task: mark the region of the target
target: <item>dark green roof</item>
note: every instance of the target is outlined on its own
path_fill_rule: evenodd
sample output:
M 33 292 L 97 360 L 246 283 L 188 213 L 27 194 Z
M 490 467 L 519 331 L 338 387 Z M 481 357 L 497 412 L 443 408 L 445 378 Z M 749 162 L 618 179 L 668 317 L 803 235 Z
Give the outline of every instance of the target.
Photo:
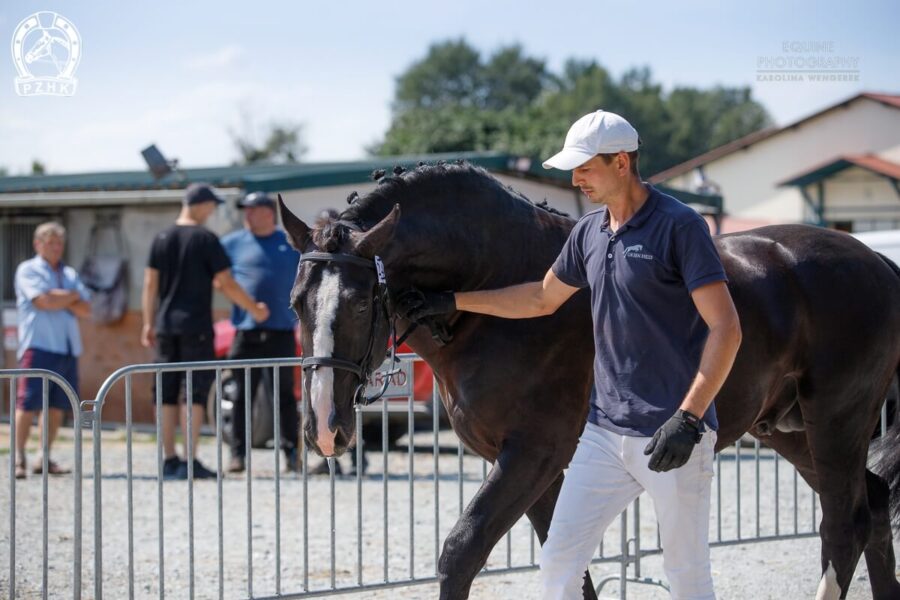
M 352 162 L 306 163 L 282 165 L 257 165 L 183 169 L 156 181 L 149 171 L 123 171 L 31 176 L 0 177 L 0 193 L 19 193 L 182 189 L 192 182 L 203 181 L 217 187 L 236 187 L 251 191 L 274 191 L 366 182 L 374 169 L 391 169 L 394 165 L 414 166 L 419 162 L 433 162 L 463 159 L 489 170 L 507 170 L 511 156 L 499 153 L 463 153 L 375 158 Z

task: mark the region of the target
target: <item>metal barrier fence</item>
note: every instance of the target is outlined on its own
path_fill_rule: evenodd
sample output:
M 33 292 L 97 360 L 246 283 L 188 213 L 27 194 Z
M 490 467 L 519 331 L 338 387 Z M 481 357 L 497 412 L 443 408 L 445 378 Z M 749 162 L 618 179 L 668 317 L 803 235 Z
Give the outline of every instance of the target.
M 410 393 L 405 402 L 406 445 L 390 446 L 389 419 L 397 417 L 397 400 L 384 400 L 355 414 L 358 434 L 373 418 L 381 431 L 381 447 L 356 445 L 354 475 L 340 475 L 345 458 L 327 460 L 327 477 L 311 474 L 309 454 L 301 436 L 302 471 L 282 476 L 278 367 L 296 366 L 296 358 L 128 366 L 117 371 L 104 382 L 95 401 L 82 402 L 57 374 L 36 370 L 0 371 L 0 379 L 10 379 L 11 415 L 17 378 L 38 376 L 44 380 L 44 403 L 47 407 L 49 381 L 61 385 L 70 399 L 76 424 L 92 428 L 93 566 L 82 564 L 82 427 L 74 427 L 73 562 L 71 595 L 78 600 L 82 593 L 82 570 L 93 585 L 92 598 L 113 597 L 304 598 L 436 582 L 441 542 L 487 475 L 489 463 L 467 453 L 454 435 L 440 429 L 440 402 L 436 387 L 430 403 L 430 433 L 416 426 L 422 412 Z M 789 464 L 756 441 L 750 449 L 740 443 L 716 456 L 710 545 L 719 546 L 817 536 L 818 499 Z M 224 373 L 244 370 L 245 385 L 246 474 L 241 477 L 223 477 L 223 414 L 216 409 L 214 443 L 195 448 L 187 435 L 187 481 L 167 481 L 163 475 L 162 373 L 184 371 L 187 403 L 187 431 L 191 431 L 194 373 L 214 371 L 215 406 L 222 406 Z M 617 574 L 596 578 L 599 591 L 612 582 L 619 582 L 619 598 L 625 598 L 628 583 L 664 584 L 641 573 L 641 559 L 662 552 L 653 511 L 644 511 L 638 498 L 601 541 L 593 563 L 616 565 Z M 529 523 L 523 518 L 494 549 L 483 574 L 504 574 L 537 569 L 539 546 Z M 251 368 L 272 369 L 274 451 L 251 451 L 252 409 Z M 156 440 L 136 441 L 132 416 L 132 394 L 136 378 L 155 378 Z M 10 441 L 9 597 L 16 597 L 16 570 L 33 563 L 26 559 L 17 564 L 16 541 L 15 423 L 11 418 Z M 102 410 L 113 389 L 124 385 L 125 415 L 124 440 L 103 441 Z M 43 532 L 41 595 L 48 597 L 51 557 L 48 551 L 48 482 L 45 457 L 41 504 Z M 215 453 L 216 482 L 193 481 L 193 460 L 200 452 Z M 150 441 L 155 441 L 155 453 L 146 451 Z M 402 361 L 418 360 L 414 355 L 402 355 Z
M 77 394 L 66 380 L 56 373 L 42 369 L 11 369 L 0 371 L 0 382 L 9 381 L 8 393 L 10 422 L 9 431 L 9 486 L 8 511 L 9 569 L 6 584 L 10 598 L 17 598 L 17 533 L 17 483 L 15 472 L 17 458 L 16 429 L 16 408 L 17 384 L 25 382 L 29 379 L 40 379 L 42 388 L 41 435 L 41 520 L 41 597 L 46 600 L 49 596 L 49 567 L 50 563 L 49 518 L 50 495 L 49 490 L 49 402 L 50 382 L 62 388 L 70 403 L 75 423 L 80 423 L 83 412 Z M 81 598 L 82 530 L 82 430 L 77 425 L 74 430 L 74 456 L 72 506 L 72 585 L 73 597 L 77 600 Z M 55 564 L 61 566 L 62 560 Z

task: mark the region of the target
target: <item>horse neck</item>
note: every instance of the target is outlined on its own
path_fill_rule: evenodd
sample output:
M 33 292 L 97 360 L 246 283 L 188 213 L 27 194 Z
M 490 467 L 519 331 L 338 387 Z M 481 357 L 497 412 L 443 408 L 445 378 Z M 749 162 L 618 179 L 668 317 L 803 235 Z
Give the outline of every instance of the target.
M 394 239 L 384 253 L 386 264 L 396 281 L 424 289 L 453 290 L 493 289 L 517 283 L 542 279 L 561 249 L 574 223 L 571 219 L 549 213 L 514 197 L 485 199 L 474 196 L 463 196 L 451 203 L 408 202 L 401 206 L 402 215 Z

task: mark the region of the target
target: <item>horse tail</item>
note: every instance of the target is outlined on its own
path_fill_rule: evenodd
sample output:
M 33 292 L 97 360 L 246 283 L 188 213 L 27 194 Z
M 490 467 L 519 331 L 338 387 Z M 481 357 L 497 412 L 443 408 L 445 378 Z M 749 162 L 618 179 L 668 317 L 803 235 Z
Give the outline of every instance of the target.
M 893 421 L 884 435 L 876 439 L 872 444 L 871 465 L 874 472 L 886 481 L 889 487 L 890 493 L 890 514 L 895 530 L 900 529 L 900 397 L 893 399 L 895 406 L 893 413 L 887 411 L 887 418 L 893 417 Z M 900 279 L 900 267 L 890 259 L 881 253 L 877 253 L 882 260 Z M 900 364 L 898 364 L 895 374 L 895 379 L 888 391 L 895 391 L 895 383 L 900 380 Z M 891 401 L 892 394 L 888 395 L 887 403 Z
M 895 530 L 900 530 L 900 413 L 895 410 L 891 415 L 891 411 L 887 411 L 888 418 L 893 417 L 893 422 L 887 429 L 885 434 L 874 440 L 871 446 L 870 463 L 872 471 L 886 482 L 890 491 L 890 501 L 889 505 L 891 517 Z M 898 365 L 896 377 L 900 379 L 900 365 Z M 894 399 L 895 403 L 900 403 L 900 399 Z M 887 402 L 891 401 L 889 396 Z

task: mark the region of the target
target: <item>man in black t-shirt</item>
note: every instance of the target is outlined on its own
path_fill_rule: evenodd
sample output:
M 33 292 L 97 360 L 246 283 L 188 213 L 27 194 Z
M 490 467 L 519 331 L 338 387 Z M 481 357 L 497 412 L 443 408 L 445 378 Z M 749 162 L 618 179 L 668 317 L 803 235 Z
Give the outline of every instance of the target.
M 203 226 L 222 201 L 207 184 L 192 184 L 186 191 L 181 212 L 175 224 L 157 235 L 152 244 L 148 265 L 145 269 L 142 299 L 143 324 L 141 342 L 145 347 L 155 347 L 156 362 L 165 363 L 214 360 L 212 313 L 212 291 L 213 285 L 233 302 L 245 310 L 258 322 L 266 320 L 270 314 L 265 303 L 255 301 L 232 279 L 229 260 L 217 237 Z M 179 394 L 185 372 L 163 373 L 160 393 L 162 402 L 162 438 L 165 455 L 163 474 L 166 478 L 187 479 L 187 463 L 177 455 L 175 448 L 175 429 L 180 419 L 185 441 L 185 458 L 187 454 L 187 412 L 178 409 Z M 214 371 L 193 371 L 192 380 L 192 438 L 195 457 L 209 389 L 214 379 Z M 215 474 L 194 458 L 193 473 L 195 478 L 215 478 Z

